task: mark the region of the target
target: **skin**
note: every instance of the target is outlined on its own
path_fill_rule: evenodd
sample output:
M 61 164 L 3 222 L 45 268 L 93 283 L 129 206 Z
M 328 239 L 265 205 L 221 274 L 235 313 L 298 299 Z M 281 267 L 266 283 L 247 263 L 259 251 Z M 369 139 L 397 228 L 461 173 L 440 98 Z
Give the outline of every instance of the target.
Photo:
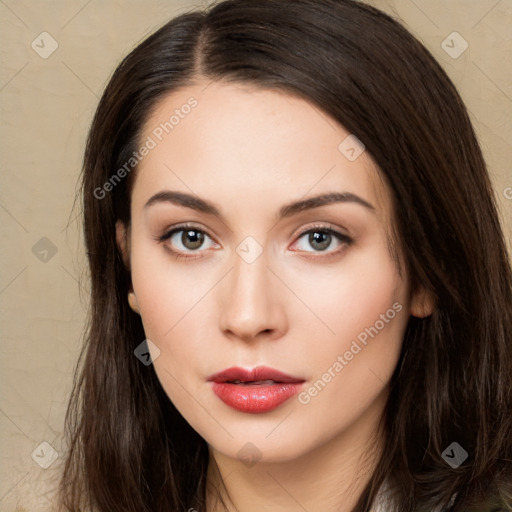
M 245 84 L 209 83 L 200 79 L 197 84 L 170 94 L 156 105 L 142 132 L 141 141 L 193 95 L 198 105 L 140 162 L 132 193 L 130 227 L 117 223 L 118 243 L 132 276 L 132 306 L 141 316 L 146 335 L 161 351 L 153 366 L 167 395 L 191 426 L 206 440 L 215 464 L 209 466 L 208 481 L 217 488 L 222 480 L 232 500 L 227 509 L 246 512 L 335 511 L 350 511 L 370 475 L 384 446 L 378 427 L 389 390 L 389 381 L 397 363 L 409 315 L 426 316 L 432 308 L 423 290 L 411 292 L 408 276 L 401 276 L 389 249 L 392 220 L 390 195 L 367 151 L 351 162 L 337 147 L 350 133 L 307 101 L 281 92 L 264 90 Z M 402 309 L 355 355 L 306 405 L 294 397 L 269 413 L 248 415 L 228 407 L 212 391 L 207 377 L 232 365 L 249 368 L 265 365 L 306 380 L 303 389 L 309 389 L 351 346 L 352 341 L 398 302 Z M 329 192 L 352 193 L 372 205 L 371 209 L 354 202 L 340 202 L 305 210 L 276 222 L 276 215 L 284 204 Z M 144 206 L 153 195 L 164 190 L 186 192 L 214 203 L 224 218 L 167 202 Z M 352 239 L 350 243 L 327 238 L 323 252 L 301 232 L 329 227 Z M 178 233 L 163 242 L 157 238 L 185 221 L 206 234 L 202 246 Z M 263 251 L 255 261 L 247 263 L 236 249 L 250 235 Z M 241 460 L 240 450 L 253 453 L 254 465 Z M 175 258 L 170 248 L 196 257 L 188 260 Z M 209 495 L 208 511 L 222 510 Z

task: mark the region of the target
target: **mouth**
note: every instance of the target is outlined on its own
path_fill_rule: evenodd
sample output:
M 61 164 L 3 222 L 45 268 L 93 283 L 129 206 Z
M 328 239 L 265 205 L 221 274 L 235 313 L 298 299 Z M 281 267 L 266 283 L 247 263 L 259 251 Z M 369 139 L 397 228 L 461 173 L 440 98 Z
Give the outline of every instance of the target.
M 288 375 L 278 370 L 264 366 L 260 366 L 250 370 L 238 367 L 232 367 L 210 376 L 207 380 L 219 383 L 246 384 L 263 384 L 268 385 L 286 383 L 300 383 L 305 381 L 304 379 Z
M 230 381 L 226 381 L 226 383 L 247 386 L 253 385 L 254 386 L 261 386 L 277 384 L 282 383 L 282 382 L 272 380 L 256 381 L 247 381 L 249 382 L 242 381 L 237 379 L 237 380 Z
M 285 402 L 299 391 L 305 379 L 291 376 L 271 368 L 260 366 L 251 370 L 235 367 L 230 368 L 210 376 L 207 380 L 212 383 L 213 392 L 227 405 L 236 410 L 247 413 L 264 413 L 275 409 Z

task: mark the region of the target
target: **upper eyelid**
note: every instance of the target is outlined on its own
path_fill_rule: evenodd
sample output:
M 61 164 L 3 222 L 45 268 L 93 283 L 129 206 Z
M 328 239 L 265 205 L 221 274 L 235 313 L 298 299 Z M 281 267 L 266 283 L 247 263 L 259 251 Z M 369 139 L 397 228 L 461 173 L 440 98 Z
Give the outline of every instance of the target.
M 294 238 L 301 238 L 308 233 L 315 230 L 324 231 L 333 235 L 341 242 L 352 239 L 352 237 L 339 231 L 338 229 L 330 223 L 322 224 L 317 223 L 317 224 L 301 229 L 298 233 L 294 234 Z M 167 230 L 158 238 L 161 240 L 166 240 L 176 233 L 187 230 L 196 230 L 203 233 L 216 243 L 215 239 L 209 233 L 206 229 L 192 223 L 187 223 L 185 224 L 175 226 Z M 190 251 L 193 252 L 202 252 L 199 250 L 197 251 Z
M 349 234 L 339 233 L 338 228 L 329 223 L 324 224 L 316 224 L 305 228 L 300 230 L 294 235 L 297 236 L 302 235 L 314 229 L 329 231 L 345 236 L 349 237 Z M 168 229 L 163 232 L 163 237 L 175 232 L 188 229 L 194 229 L 202 232 L 206 234 L 211 237 L 208 230 L 198 225 L 191 223 L 185 223 L 185 224 L 174 226 Z
M 307 227 L 303 229 L 299 230 L 300 231 L 294 235 L 297 236 L 302 236 L 308 232 L 316 230 L 320 231 L 324 231 L 347 238 L 352 238 L 347 234 L 339 231 L 341 229 L 329 223 L 324 224 L 317 224 Z
M 200 226 L 193 223 L 185 223 L 183 224 L 179 224 L 170 228 L 164 230 L 162 234 L 162 238 L 168 236 L 173 233 L 186 230 L 188 229 L 191 230 L 195 230 L 200 231 L 206 234 L 211 237 L 208 230 L 207 230 Z

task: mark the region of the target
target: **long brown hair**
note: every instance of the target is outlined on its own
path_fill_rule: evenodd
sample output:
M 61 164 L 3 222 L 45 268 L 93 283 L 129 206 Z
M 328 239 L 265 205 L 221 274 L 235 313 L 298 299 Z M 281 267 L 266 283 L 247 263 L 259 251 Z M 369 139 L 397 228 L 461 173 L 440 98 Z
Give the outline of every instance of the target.
M 401 249 L 413 286 L 422 286 L 436 295 L 436 311 L 426 319 L 410 318 L 399 362 L 393 375 L 384 419 L 386 448 L 353 512 L 368 512 L 381 484 L 387 480 L 394 495 L 394 512 L 431 511 L 438 507 L 455 512 L 502 507 L 512 510 L 512 281 L 511 268 L 484 159 L 462 100 L 448 77 L 424 46 L 394 19 L 374 8 L 354 0 L 226 0 L 206 11 L 187 13 L 168 22 L 125 57 L 112 76 L 101 99 L 88 136 L 82 175 L 83 222 L 92 286 L 88 327 L 66 419 L 69 451 L 60 487 L 64 510 L 95 509 L 102 512 L 164 512 L 193 509 L 205 512 L 208 453 L 205 441 L 189 426 L 164 392 L 151 366 L 142 365 L 132 352 L 145 338 L 140 317 L 131 311 L 126 300 L 131 281 L 116 244 L 115 222 L 119 219 L 129 224 L 130 189 L 137 166 L 115 183 L 111 178 L 140 147 L 140 130 L 154 105 L 169 93 L 194 82 L 198 78 L 253 83 L 263 88 L 283 90 L 312 102 L 362 140 L 392 193 L 396 242 Z M 469 455 L 456 469 L 447 464 L 441 453 L 456 441 Z

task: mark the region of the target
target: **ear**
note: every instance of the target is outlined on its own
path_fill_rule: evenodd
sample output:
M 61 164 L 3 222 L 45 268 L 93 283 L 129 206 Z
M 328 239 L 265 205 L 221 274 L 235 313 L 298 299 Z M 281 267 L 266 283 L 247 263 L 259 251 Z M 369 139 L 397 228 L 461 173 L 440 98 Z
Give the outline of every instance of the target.
M 116 242 L 119 249 L 121 253 L 123 261 L 127 270 L 130 270 L 129 249 L 129 231 L 123 221 L 117 220 L 116 223 Z
M 410 314 L 415 317 L 421 318 L 425 318 L 431 315 L 434 311 L 436 307 L 436 299 L 435 295 L 431 292 L 427 290 L 422 286 L 419 286 L 417 290 L 413 294 L 411 299 L 410 308 Z
M 129 242 L 130 231 L 122 221 L 118 220 L 116 223 L 116 242 L 119 249 L 121 253 L 124 264 L 127 269 L 130 273 Z M 133 290 L 133 285 L 131 285 L 128 294 L 128 302 L 130 307 L 135 313 L 140 314 L 140 310 L 137 301 L 137 299 Z

